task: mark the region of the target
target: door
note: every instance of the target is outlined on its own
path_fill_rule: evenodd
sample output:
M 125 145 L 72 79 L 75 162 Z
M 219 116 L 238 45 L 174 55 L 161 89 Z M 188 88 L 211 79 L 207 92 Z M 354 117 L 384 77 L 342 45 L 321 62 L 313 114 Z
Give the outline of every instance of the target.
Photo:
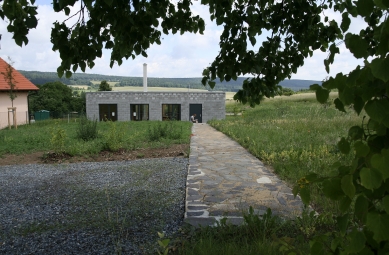
M 131 111 L 131 120 L 136 121 L 150 120 L 149 119 L 149 105 L 147 104 L 132 104 L 130 105 Z
M 190 104 L 189 115 L 189 119 L 190 121 L 190 116 L 193 116 L 191 115 L 196 114 L 195 120 L 196 118 L 198 121 L 198 123 L 202 123 L 202 104 Z
M 100 121 L 117 121 L 117 104 L 99 104 L 99 111 Z

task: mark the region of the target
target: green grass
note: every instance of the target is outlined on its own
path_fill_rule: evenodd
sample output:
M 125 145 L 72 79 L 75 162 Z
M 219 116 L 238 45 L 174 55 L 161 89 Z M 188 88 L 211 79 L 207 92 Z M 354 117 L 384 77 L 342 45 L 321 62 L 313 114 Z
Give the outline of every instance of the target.
M 352 125 L 358 125 L 362 123 L 362 117 L 357 115 L 350 109 L 346 114 L 336 110 L 331 100 L 325 105 L 317 103 L 311 94 L 301 94 L 294 97 L 282 97 L 265 101 L 255 108 L 246 108 L 241 116 L 228 116 L 225 120 L 209 122 L 212 126 L 226 134 L 238 142 L 265 163 L 273 167 L 277 175 L 288 182 L 292 186 L 302 177 L 312 172 L 326 177 L 337 169 L 331 166 L 336 162 L 350 162 L 353 155 L 344 156 L 337 148 L 337 143 L 341 137 L 347 136 L 348 130 Z M 314 191 L 313 204 L 316 210 L 332 211 L 336 209 L 336 205 L 330 204 Z M 235 107 L 245 107 L 240 104 Z
M 79 123 L 79 119 L 70 122 L 59 120 L 37 121 L 35 124 L 19 126 L 18 129 L 6 129 L 0 130 L 0 156 L 6 154 L 23 154 L 41 151 L 48 152 L 58 149 L 71 155 L 91 155 L 107 149 L 110 146 L 131 150 L 143 148 L 161 148 L 174 144 L 188 144 L 190 140 L 191 126 L 191 122 L 162 122 L 158 121 L 136 122 L 99 122 L 97 127 L 98 131 L 98 137 L 90 141 L 85 141 L 77 138 L 77 131 Z M 153 129 L 161 127 L 168 131 L 169 136 L 160 137 L 151 141 L 149 138 L 150 133 Z M 64 132 L 63 144 L 55 146 L 52 136 L 60 131 Z

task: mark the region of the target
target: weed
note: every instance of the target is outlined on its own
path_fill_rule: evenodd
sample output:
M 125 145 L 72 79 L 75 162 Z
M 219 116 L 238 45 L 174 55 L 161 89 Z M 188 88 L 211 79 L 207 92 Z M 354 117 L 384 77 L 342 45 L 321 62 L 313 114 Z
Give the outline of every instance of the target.
M 77 131 L 77 138 L 81 139 L 85 141 L 89 141 L 94 139 L 97 138 L 98 134 L 97 125 L 97 120 L 92 121 L 87 119 L 84 115 L 83 117 L 80 118 L 80 119 Z
M 118 127 L 117 123 L 115 122 L 109 121 L 109 129 L 107 134 L 105 134 L 105 138 L 103 146 L 103 149 L 114 152 L 119 150 L 119 149 L 123 148 L 124 139 L 124 135 L 125 131 L 122 128 Z
M 60 127 L 59 126 L 57 122 L 54 127 L 51 128 L 51 140 L 50 138 L 51 145 L 55 153 L 63 153 L 64 151 L 64 146 L 66 137 L 66 133 L 64 129 Z

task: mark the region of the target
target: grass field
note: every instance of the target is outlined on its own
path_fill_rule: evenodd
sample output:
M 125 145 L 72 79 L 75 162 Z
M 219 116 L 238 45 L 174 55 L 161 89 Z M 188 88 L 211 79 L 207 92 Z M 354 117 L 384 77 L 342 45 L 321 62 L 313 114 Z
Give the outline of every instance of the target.
M 159 148 L 169 146 L 169 144 L 188 144 L 190 140 L 191 126 L 191 122 L 160 122 L 156 121 L 138 122 L 97 122 L 97 138 L 89 141 L 85 141 L 77 137 L 77 133 L 80 129 L 80 122 L 78 118 L 77 122 L 69 122 L 62 120 L 56 120 L 38 121 L 32 125 L 24 125 L 12 130 L 4 129 L 0 131 L 0 156 L 6 154 L 22 154 L 40 151 L 60 151 L 75 156 L 96 154 L 103 150 L 114 150 L 119 148 L 129 150 L 144 148 Z
M 235 113 L 235 116 L 229 116 L 224 120 L 211 122 L 210 124 L 237 141 L 265 163 L 272 166 L 278 175 L 292 186 L 302 177 L 312 172 L 322 175 L 329 175 L 337 169 L 331 167 L 336 161 L 347 162 L 351 161 L 352 155 L 346 157 L 338 151 L 337 144 L 341 137 L 346 137 L 349 127 L 362 123 L 362 117 L 357 115 L 350 109 L 346 114 L 335 109 L 333 102 L 329 100 L 327 104 L 318 104 L 314 94 L 299 94 L 288 97 L 278 97 L 271 99 L 267 99 L 259 105 L 253 108 L 233 102 L 227 103 L 227 112 Z M 333 212 L 334 206 L 329 204 L 319 196 L 314 196 L 314 203 L 315 209 Z M 331 98 L 336 95 L 332 93 Z

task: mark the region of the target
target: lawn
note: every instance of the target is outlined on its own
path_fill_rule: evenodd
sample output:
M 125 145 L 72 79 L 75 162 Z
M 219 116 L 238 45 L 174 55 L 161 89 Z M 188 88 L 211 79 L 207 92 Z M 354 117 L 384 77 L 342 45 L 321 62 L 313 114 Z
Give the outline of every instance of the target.
M 7 154 L 26 154 L 39 151 L 51 152 L 60 152 L 68 154 L 71 156 L 96 154 L 102 151 L 132 150 L 148 148 L 165 148 L 173 144 L 189 144 L 190 140 L 191 127 L 192 123 L 183 121 L 171 122 L 150 121 L 146 122 L 96 122 L 96 138 L 86 141 L 78 137 L 77 135 L 81 128 L 80 119 L 74 119 L 69 122 L 66 120 L 55 120 L 39 121 L 30 125 L 19 126 L 18 129 L 6 129 L 0 130 L 0 156 Z

